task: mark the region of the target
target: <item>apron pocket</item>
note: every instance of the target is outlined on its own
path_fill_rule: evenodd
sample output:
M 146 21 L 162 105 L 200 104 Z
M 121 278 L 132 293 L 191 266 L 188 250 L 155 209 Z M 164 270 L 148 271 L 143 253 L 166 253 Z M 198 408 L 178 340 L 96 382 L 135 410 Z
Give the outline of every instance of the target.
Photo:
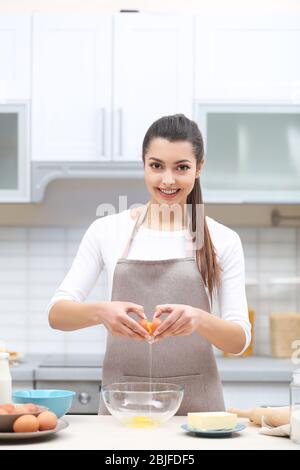
M 175 376 L 153 377 L 151 379 L 152 383 L 171 383 L 183 385 L 193 383 L 197 383 L 201 382 L 204 386 L 204 380 L 205 374 L 194 374 L 192 375 L 181 375 Z M 123 375 L 124 382 L 150 382 L 149 376 L 126 375 Z

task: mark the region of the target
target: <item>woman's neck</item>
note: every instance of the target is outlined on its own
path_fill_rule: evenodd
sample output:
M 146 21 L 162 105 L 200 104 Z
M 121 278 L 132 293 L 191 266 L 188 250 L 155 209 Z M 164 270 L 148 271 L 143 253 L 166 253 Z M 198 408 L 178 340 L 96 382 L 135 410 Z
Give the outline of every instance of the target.
M 181 205 L 177 204 L 173 206 L 169 206 L 166 204 L 161 205 L 153 201 L 150 201 L 147 213 L 143 223 L 144 227 L 155 230 L 170 231 L 182 230 L 186 229 L 188 225 L 187 220 L 187 214 L 186 205 Z

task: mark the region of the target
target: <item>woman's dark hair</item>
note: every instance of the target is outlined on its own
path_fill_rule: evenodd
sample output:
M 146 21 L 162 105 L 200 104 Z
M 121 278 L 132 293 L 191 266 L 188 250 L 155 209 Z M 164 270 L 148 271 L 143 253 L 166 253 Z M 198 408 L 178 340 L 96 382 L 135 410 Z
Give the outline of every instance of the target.
M 200 164 L 204 156 L 204 146 L 202 136 L 197 124 L 182 114 L 174 114 L 176 115 L 165 116 L 155 121 L 146 132 L 143 143 L 142 152 L 143 161 L 145 165 L 145 156 L 152 140 L 156 138 L 164 138 L 170 142 L 183 141 L 187 141 L 191 143 L 197 166 Z M 213 293 L 219 284 L 221 269 L 217 261 L 215 249 L 211 239 L 205 218 L 203 212 L 204 222 L 204 235 L 204 242 L 201 248 L 196 250 L 196 259 L 199 271 L 200 271 L 205 285 L 208 289 L 211 302 L 213 297 Z M 203 204 L 203 200 L 199 178 L 196 177 L 193 189 L 187 199 L 187 204 L 191 205 L 192 219 L 192 232 L 196 234 L 196 214 L 197 204 Z

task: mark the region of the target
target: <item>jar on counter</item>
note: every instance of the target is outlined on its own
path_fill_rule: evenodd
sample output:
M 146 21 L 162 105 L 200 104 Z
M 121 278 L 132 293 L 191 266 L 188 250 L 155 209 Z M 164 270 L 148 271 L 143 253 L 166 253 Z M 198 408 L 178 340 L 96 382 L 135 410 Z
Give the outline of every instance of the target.
M 0 404 L 11 403 L 12 401 L 12 379 L 9 366 L 9 353 L 4 352 L 0 352 Z
M 300 445 L 300 369 L 293 370 L 293 377 L 292 381 L 290 385 L 290 437 L 293 442 Z

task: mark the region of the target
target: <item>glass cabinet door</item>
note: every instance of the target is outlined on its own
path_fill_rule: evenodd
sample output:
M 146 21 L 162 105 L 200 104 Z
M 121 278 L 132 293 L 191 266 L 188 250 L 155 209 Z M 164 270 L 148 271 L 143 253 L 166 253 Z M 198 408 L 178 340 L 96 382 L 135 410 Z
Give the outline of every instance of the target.
M 203 186 L 211 193 L 235 194 L 243 202 L 287 202 L 294 203 L 300 201 L 300 111 L 297 107 L 267 108 L 248 107 L 250 109 L 209 111 L 203 120 L 205 132 L 205 147 L 206 159 L 202 178 Z
M 29 200 L 29 167 L 27 147 L 26 128 L 26 122 L 25 105 L 0 105 L 0 202 L 24 202 Z
M 18 165 L 18 113 L 1 113 L 0 116 L 0 188 L 7 190 L 17 190 L 18 186 L 18 174 L 19 170 Z

